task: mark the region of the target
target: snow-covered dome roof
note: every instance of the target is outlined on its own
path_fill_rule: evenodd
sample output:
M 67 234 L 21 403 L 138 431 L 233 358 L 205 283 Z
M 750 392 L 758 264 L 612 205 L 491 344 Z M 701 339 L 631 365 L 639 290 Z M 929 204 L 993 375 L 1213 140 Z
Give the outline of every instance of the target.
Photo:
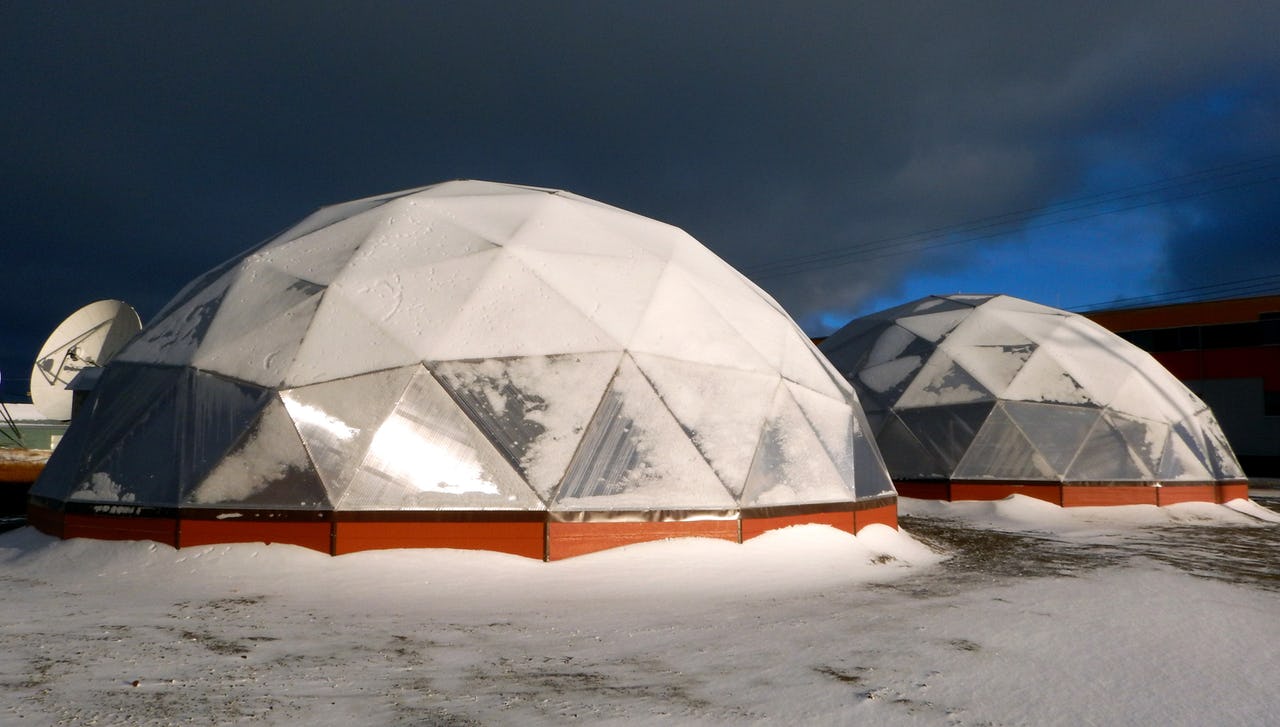
M 1145 352 L 1082 316 L 1004 295 L 953 295 L 928 297 L 852 321 L 823 342 L 820 348 L 855 387 L 873 424 L 880 449 L 895 479 L 996 479 L 1105 482 L 1216 481 L 1244 476 L 1213 414 L 1202 401 Z
M 33 495 L 69 503 L 119 503 L 185 509 L 265 508 L 284 511 L 495 510 L 632 513 L 654 520 L 672 512 L 736 513 L 741 509 L 852 501 L 894 494 L 853 392 L 773 300 L 688 235 L 674 227 L 565 192 L 462 180 L 328 207 L 189 284 L 108 366 L 86 412 L 78 416 Z

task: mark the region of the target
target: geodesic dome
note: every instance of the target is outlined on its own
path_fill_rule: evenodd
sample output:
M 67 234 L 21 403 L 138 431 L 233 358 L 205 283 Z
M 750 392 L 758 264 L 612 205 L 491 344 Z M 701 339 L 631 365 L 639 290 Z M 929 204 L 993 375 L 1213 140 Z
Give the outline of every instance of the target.
M 1011 489 L 968 486 L 939 489 L 918 484 L 923 481 L 1052 483 L 1080 485 L 1145 486 L 1141 490 L 1078 489 L 1028 492 L 1064 504 L 1099 504 L 1124 500 L 1221 499 L 1215 487 L 1158 492 L 1148 486 L 1198 485 L 1243 479 L 1243 473 L 1210 409 L 1148 354 L 1082 316 L 1003 295 L 932 296 L 852 321 L 823 342 L 820 348 L 854 386 L 869 417 L 887 465 L 902 493 L 958 499 L 957 490 L 976 498 L 1005 496 Z
M 853 392 L 773 300 L 686 234 L 674 227 L 564 192 L 481 182 L 452 182 L 323 208 L 286 232 L 191 282 L 105 369 L 98 387 L 33 490 L 34 521 L 51 529 L 108 527 L 74 518 L 107 514 L 152 523 L 178 545 L 227 540 L 286 540 L 333 552 L 392 545 L 484 547 L 546 558 L 677 533 L 741 539 L 767 527 L 798 521 L 830 522 L 856 531 L 855 519 L 892 521 L 894 493 Z

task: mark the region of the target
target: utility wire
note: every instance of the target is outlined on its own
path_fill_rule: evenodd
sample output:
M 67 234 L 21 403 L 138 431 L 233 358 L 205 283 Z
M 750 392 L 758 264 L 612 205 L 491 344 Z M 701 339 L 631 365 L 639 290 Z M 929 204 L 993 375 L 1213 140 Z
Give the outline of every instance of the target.
M 845 265 L 854 262 L 985 240 L 1023 230 L 1043 228 L 1190 198 L 1275 181 L 1280 177 L 1274 174 L 1261 178 L 1226 184 L 1221 183 L 1246 174 L 1267 170 L 1280 164 L 1280 155 L 1271 155 L 1066 201 L 1045 207 L 1018 211 L 910 234 L 895 236 L 816 253 L 779 259 L 743 269 L 745 273 L 757 280 L 785 276 L 821 267 Z M 1161 198 L 1064 217 L 1066 213 L 1147 197 L 1158 193 L 1167 194 Z M 1169 196 L 1168 192 L 1204 184 L 1215 185 Z M 1040 223 L 1013 229 L 1014 224 L 1036 218 L 1043 218 Z M 983 234 L 972 234 L 956 239 L 944 239 L 958 234 L 982 232 L 992 230 Z
M 1154 294 L 1116 299 L 1074 306 L 1070 310 L 1081 312 L 1167 304 L 1185 302 L 1240 297 L 1273 293 L 1280 293 L 1280 274 L 1275 274 L 1186 288 Z

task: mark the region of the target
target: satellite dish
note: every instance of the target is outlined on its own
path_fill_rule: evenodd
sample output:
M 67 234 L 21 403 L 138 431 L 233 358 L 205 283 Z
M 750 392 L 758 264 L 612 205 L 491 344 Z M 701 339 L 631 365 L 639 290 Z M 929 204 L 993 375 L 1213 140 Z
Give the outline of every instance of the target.
M 135 310 L 126 303 L 116 300 L 100 300 L 78 310 L 62 322 L 50 335 L 42 347 L 31 374 L 31 396 L 33 404 L 44 416 L 54 420 L 69 420 L 72 415 L 73 392 L 66 387 L 79 372 L 87 368 L 104 366 L 141 328 L 140 320 Z

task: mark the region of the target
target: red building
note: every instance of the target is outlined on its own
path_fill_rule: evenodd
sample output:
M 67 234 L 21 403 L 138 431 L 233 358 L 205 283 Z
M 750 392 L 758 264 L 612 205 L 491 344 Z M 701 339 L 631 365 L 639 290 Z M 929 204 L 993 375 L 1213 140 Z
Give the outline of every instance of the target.
M 1253 477 L 1280 477 L 1280 295 L 1252 297 L 1092 312 L 1084 315 L 1150 353 L 1211 406 L 1246 473 Z

